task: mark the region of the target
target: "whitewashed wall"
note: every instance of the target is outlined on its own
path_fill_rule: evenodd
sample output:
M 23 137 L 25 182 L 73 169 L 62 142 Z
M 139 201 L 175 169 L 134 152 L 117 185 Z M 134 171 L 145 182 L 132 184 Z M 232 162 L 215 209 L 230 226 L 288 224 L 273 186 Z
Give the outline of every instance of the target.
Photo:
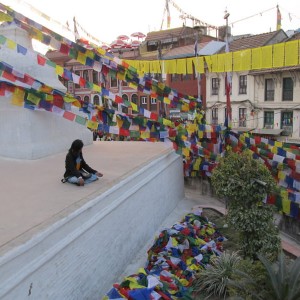
M 40 111 L 33 111 L 16 106 L 11 104 L 11 95 L 6 97 L 0 96 L 0 156 L 18 159 L 36 159 L 66 151 L 70 146 L 73 140 L 78 139 L 82 139 L 85 145 L 91 144 L 93 140 L 91 131 L 84 126 L 78 124 L 67 120 L 50 112 Z M 66 92 L 66 89 L 58 79 L 54 68 L 47 65 L 41 66 L 37 64 L 37 54 L 33 50 L 30 38 L 25 30 L 21 29 L 14 24 L 8 25 L 3 23 L 0 27 L 0 34 L 16 42 L 28 50 L 25 56 L 12 50 L 4 45 L 1 46 L 0 56 L 0 60 L 12 66 L 15 71 L 28 74 L 43 83 L 62 92 Z M 14 84 L 29 88 L 31 87 L 18 81 Z

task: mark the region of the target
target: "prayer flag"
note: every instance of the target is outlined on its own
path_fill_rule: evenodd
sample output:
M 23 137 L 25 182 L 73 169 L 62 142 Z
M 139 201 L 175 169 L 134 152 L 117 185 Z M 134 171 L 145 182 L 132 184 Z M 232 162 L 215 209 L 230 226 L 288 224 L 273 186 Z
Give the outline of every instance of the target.
M 277 30 L 280 30 L 281 28 L 281 19 L 282 19 L 280 10 L 279 9 L 279 5 L 277 5 Z

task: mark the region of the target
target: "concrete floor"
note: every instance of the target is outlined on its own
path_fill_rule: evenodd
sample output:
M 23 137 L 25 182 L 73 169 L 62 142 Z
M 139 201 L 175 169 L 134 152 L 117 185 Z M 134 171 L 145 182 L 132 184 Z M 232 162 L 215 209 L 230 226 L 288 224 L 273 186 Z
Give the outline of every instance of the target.
M 68 149 L 63 153 L 36 160 L 19 160 L 0 157 L 1 180 L 0 215 L 0 255 L 24 243 L 37 233 L 74 211 L 88 201 L 113 186 L 123 178 L 136 171 L 154 159 L 169 151 L 173 151 L 171 146 L 165 143 L 125 142 L 99 142 L 84 147 L 83 154 L 86 161 L 90 166 L 104 174 L 100 180 L 91 184 L 82 187 L 60 182 L 64 172 L 65 157 Z

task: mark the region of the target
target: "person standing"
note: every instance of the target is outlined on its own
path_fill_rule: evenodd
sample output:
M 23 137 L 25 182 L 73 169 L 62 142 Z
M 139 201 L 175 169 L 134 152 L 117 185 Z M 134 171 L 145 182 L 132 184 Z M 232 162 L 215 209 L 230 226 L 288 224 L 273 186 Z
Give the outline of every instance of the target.
M 84 145 L 81 139 L 75 139 L 72 143 L 70 148 L 66 156 L 65 163 L 65 168 L 64 179 L 61 181 L 76 184 L 79 186 L 83 186 L 88 183 L 98 180 L 103 174 L 92 168 L 86 163 L 84 159 L 82 154 L 82 150 Z

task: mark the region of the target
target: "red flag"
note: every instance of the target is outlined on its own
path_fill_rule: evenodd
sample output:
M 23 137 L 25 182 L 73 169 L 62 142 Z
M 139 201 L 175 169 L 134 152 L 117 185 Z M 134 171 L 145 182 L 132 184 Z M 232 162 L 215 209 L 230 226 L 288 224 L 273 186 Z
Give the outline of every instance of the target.
M 38 64 L 44 66 L 46 62 L 46 59 L 40 55 L 38 53 L 37 58 L 37 60 Z
M 65 111 L 63 115 L 64 118 L 69 120 L 72 121 L 75 119 L 76 115 L 73 113 L 69 111 Z
M 227 109 L 225 122 L 225 126 L 230 128 L 231 126 L 232 115 L 231 106 L 231 102 L 230 95 L 231 91 L 232 81 L 231 73 L 227 71 L 225 79 L 226 93 L 226 105 Z M 226 43 L 225 52 L 229 52 L 229 47 L 228 38 L 226 38 Z

